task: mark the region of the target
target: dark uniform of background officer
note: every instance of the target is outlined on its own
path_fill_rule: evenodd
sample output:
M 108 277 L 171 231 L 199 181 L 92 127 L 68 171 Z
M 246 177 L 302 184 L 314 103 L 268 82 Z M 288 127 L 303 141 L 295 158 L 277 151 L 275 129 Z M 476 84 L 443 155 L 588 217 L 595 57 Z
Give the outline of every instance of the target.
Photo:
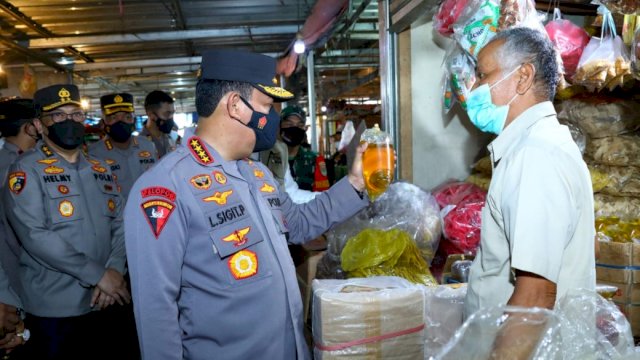
M 84 114 L 81 109 L 78 88 L 73 85 L 53 85 L 37 91 L 34 96 L 35 108 L 39 115 L 34 124 L 44 140 L 37 143 L 35 148 L 19 157 L 9 170 L 7 184 L 3 194 L 3 201 L 10 223 L 22 245 L 20 260 L 20 278 L 23 292 L 21 296 L 27 314 L 26 325 L 31 331 L 31 340 L 23 347 L 25 359 L 54 359 L 107 358 L 108 351 L 116 345 L 102 331 L 104 321 L 98 310 L 113 304 L 129 302 L 129 296 L 123 276 L 125 261 L 122 216 L 123 201 L 106 163 L 84 155 L 80 150 L 84 134 Z
M 24 324 L 18 315 L 17 309 L 22 308 L 22 303 L 18 295 L 21 288 L 19 277 L 19 264 L 20 246 L 7 222 L 4 208 L 0 206 L 0 273 L 0 327 L 3 338 L 0 342 L 0 349 L 7 349 L 17 346 L 25 341 L 15 336 L 24 329 Z M 5 187 L 8 169 L 20 154 L 34 147 L 37 136 L 37 131 L 33 123 L 35 112 L 32 99 L 12 99 L 0 102 L 0 136 L 6 140 L 0 152 L 0 188 Z
M 287 248 L 287 240 L 298 243 L 313 239 L 333 225 L 351 216 L 369 203 L 362 192 L 364 183 L 361 172 L 361 147 L 350 176 L 308 203 L 297 205 L 282 191 L 264 164 L 246 159 L 253 153 L 269 149 L 274 145 L 280 122 L 279 115 L 273 107 L 273 102 L 291 98 L 293 94 L 272 84 L 275 73 L 275 60 L 264 55 L 233 51 L 211 51 L 203 54 L 201 78 L 196 87 L 196 106 L 199 118 L 195 136 L 185 141 L 185 145 L 161 159 L 157 165 L 141 176 L 132 189 L 125 212 L 126 243 L 138 333 L 143 359 L 307 359 L 309 355 L 303 332 L 302 305 L 294 267 Z
M 174 101 L 170 95 L 160 90 L 154 90 L 146 96 L 144 105 L 148 119 L 143 130 L 140 135 L 146 137 L 154 143 L 158 152 L 158 157 L 162 157 L 166 154 L 175 149 L 176 145 L 169 135 L 175 125 L 173 118 L 175 112 Z
M 134 129 L 134 112 L 133 95 L 126 93 L 103 95 L 100 100 L 103 116 L 101 126 L 106 134 L 105 138 L 89 146 L 89 152 L 92 156 L 106 161 L 117 178 L 117 182 L 121 189 L 121 194 L 126 199 L 133 184 L 141 174 L 153 165 L 157 159 L 157 152 L 153 143 L 145 137 L 131 136 Z

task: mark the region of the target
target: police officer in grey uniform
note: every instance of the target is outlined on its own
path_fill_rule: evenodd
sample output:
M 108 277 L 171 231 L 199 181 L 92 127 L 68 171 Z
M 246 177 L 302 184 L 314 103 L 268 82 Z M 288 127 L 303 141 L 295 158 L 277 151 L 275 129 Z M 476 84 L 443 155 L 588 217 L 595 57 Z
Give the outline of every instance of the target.
M 25 359 L 100 358 L 100 351 L 107 346 L 100 335 L 101 321 L 98 310 L 117 302 L 125 303 L 130 299 L 123 277 L 125 258 L 122 217 L 123 199 L 119 193 L 111 171 L 105 162 L 84 155 L 80 150 L 84 134 L 84 114 L 81 109 L 79 93 L 76 85 L 52 85 L 37 91 L 34 97 L 36 111 L 39 115 L 34 124 L 44 140 L 37 143 L 35 148 L 19 157 L 9 170 L 3 200 L 9 221 L 22 245 L 20 260 L 23 305 L 28 314 L 26 324 L 32 333 L 32 339 L 25 347 Z
M 16 325 L 24 330 L 24 324 L 17 314 L 21 311 L 22 303 L 18 295 L 21 288 L 19 280 L 19 262 L 20 246 L 13 232 L 7 223 L 4 207 L 0 206 L 0 272 L 0 328 L 5 332 L 5 339 L 0 340 L 0 349 L 7 348 L 17 345 L 24 341 L 24 331 L 19 331 L 22 335 L 23 339 L 16 338 Z M 5 186 L 9 168 L 19 155 L 35 146 L 37 135 L 37 131 L 33 123 L 35 112 L 32 99 L 11 99 L 0 102 L 0 134 L 5 140 L 4 146 L 0 150 L 0 177 L 2 181 L 0 188 Z
M 361 148 L 352 174 L 309 203 L 297 205 L 279 188 L 271 173 L 262 163 L 247 159 L 251 153 L 266 150 L 274 145 L 280 119 L 272 104 L 293 97 L 291 93 L 271 83 L 275 73 L 275 60 L 265 55 L 226 50 L 203 53 L 202 74 L 196 89 L 196 103 L 199 119 L 196 135 L 186 140 L 185 145 L 161 159 L 157 165 L 141 176 L 132 189 L 125 211 L 125 235 L 137 326 L 143 359 L 307 359 L 309 354 L 303 333 L 302 304 L 293 264 L 287 248 L 287 241 L 299 243 L 313 239 L 333 225 L 349 217 L 367 205 L 361 171 Z
M 170 95 L 160 90 L 154 90 L 146 96 L 144 105 L 148 119 L 140 135 L 146 137 L 154 143 L 158 152 L 158 157 L 162 157 L 176 148 L 176 144 L 169 135 L 175 125 L 173 118 L 175 112 L 174 101 Z
M 133 95 L 126 93 L 103 95 L 100 99 L 103 116 L 102 126 L 106 134 L 105 138 L 89 146 L 89 154 L 97 158 L 105 160 L 110 167 L 112 172 L 116 177 L 117 182 L 121 189 L 121 194 L 126 199 L 133 184 L 138 177 L 155 163 L 157 159 L 157 152 L 154 144 L 145 137 L 131 136 L 134 129 L 134 112 Z

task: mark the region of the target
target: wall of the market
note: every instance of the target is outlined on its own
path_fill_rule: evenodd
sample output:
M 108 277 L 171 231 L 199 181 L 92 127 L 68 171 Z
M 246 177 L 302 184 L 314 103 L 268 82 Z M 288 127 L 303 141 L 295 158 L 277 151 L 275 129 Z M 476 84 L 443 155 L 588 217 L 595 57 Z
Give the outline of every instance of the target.
M 413 149 L 413 182 L 417 185 L 429 190 L 449 179 L 465 179 L 469 174 L 472 166 L 481 151 L 485 149 L 491 138 L 477 130 L 469 121 L 465 113 L 457 106 L 448 114 L 443 114 L 442 99 L 442 87 L 443 71 L 441 66 L 449 41 L 433 31 L 432 21 L 417 21 L 411 27 L 411 74 Z

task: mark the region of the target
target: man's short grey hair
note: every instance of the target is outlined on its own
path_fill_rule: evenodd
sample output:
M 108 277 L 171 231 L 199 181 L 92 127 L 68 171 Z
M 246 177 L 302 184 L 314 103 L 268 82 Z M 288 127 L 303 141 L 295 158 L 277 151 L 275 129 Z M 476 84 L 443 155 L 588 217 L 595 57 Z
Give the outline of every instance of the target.
M 503 73 L 506 74 L 521 65 L 527 63 L 532 64 L 535 68 L 534 84 L 533 85 L 536 96 L 540 99 L 544 99 L 553 100 L 555 95 L 559 77 L 559 71 L 556 51 L 552 43 L 546 35 L 537 30 L 524 27 L 518 27 L 499 32 L 490 42 L 504 40 L 503 44 L 496 53 L 496 57 L 500 62 Z

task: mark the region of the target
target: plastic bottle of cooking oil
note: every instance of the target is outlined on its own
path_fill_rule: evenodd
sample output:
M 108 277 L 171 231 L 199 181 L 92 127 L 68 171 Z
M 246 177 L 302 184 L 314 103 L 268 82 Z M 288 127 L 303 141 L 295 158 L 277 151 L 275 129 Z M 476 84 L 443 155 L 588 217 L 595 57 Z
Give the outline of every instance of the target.
M 363 175 L 368 194 L 371 200 L 373 200 L 383 193 L 393 180 L 393 175 L 395 168 L 395 159 L 393 147 L 391 140 L 388 134 L 381 130 L 376 123 L 373 128 L 366 129 L 361 136 L 361 142 L 367 142 L 368 146 L 363 155 Z

